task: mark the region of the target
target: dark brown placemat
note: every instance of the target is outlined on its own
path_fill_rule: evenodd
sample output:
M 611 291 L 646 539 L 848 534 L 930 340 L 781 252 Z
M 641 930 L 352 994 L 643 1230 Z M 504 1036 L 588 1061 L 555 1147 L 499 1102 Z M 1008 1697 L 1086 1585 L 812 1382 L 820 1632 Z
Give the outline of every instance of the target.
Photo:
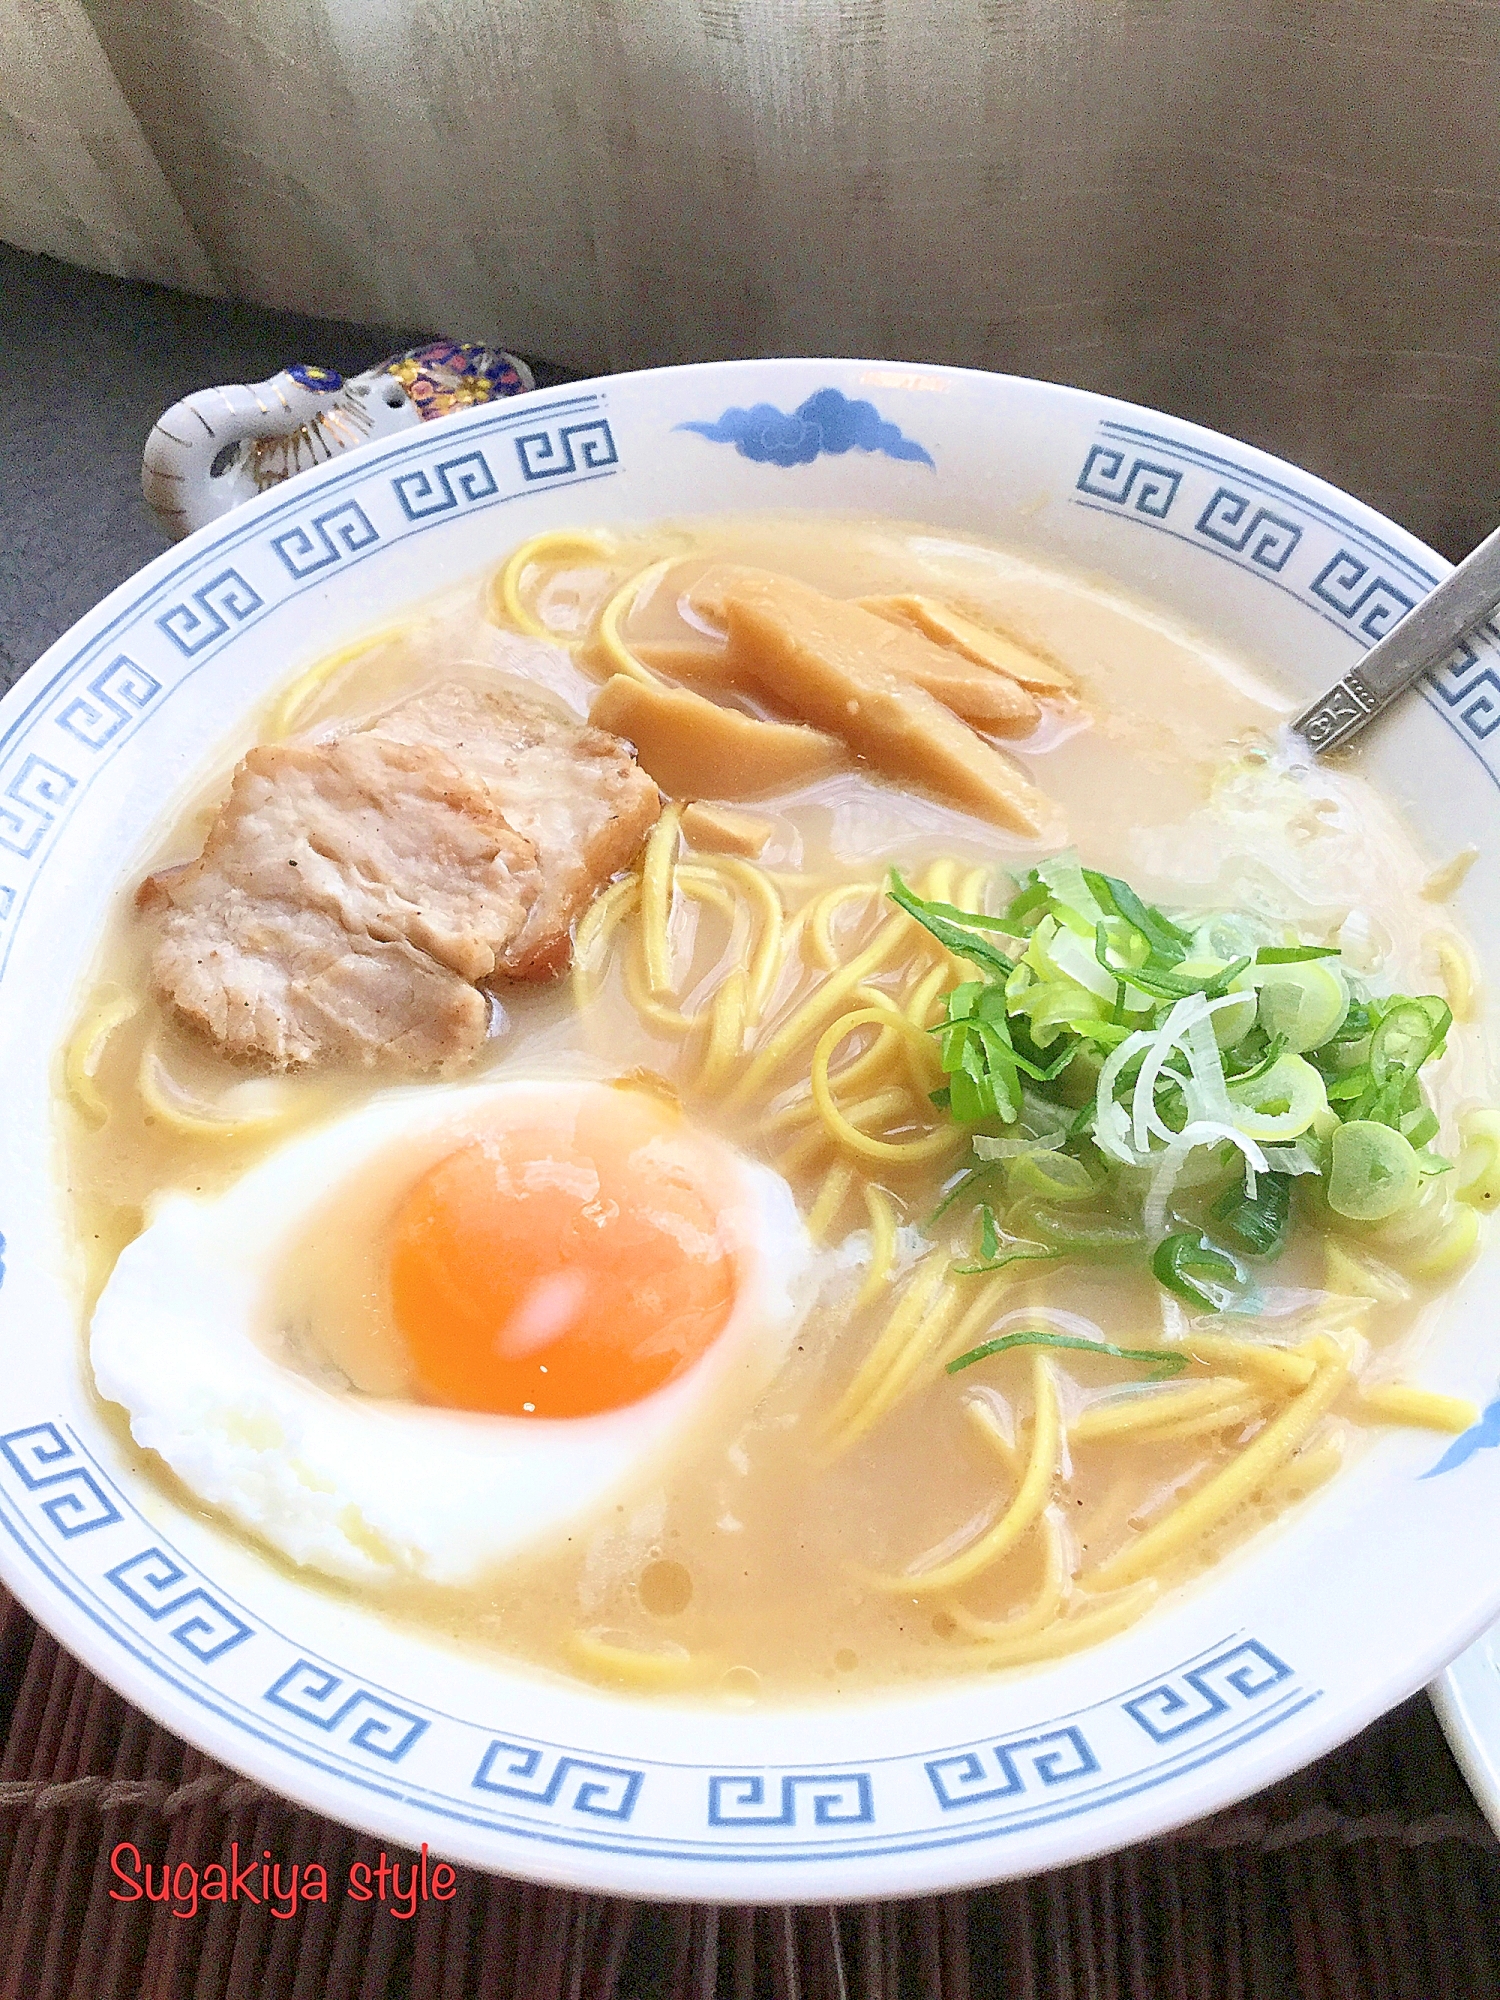
M 838 1908 L 754 1909 L 648 1905 L 549 1890 L 458 1869 L 439 1879 L 429 1858 L 428 1900 L 412 1894 L 417 1858 L 294 1807 L 206 1758 L 148 1720 L 82 1667 L 0 1590 L 0 2000 L 513 2000 L 1493 2000 L 1500 1991 L 1500 1847 L 1466 1793 L 1424 1698 L 1413 1700 L 1322 1763 L 1214 1821 L 1112 1857 L 972 1894 Z M 236 1901 L 207 1901 L 215 1863 L 227 1874 L 237 1858 L 243 1875 Z M 397 1863 L 394 1893 L 378 1896 L 380 1859 Z M 368 1868 L 369 1901 L 350 1896 L 351 1868 Z M 327 1902 L 305 1899 L 317 1866 L 326 1874 Z M 262 1878 L 254 1864 L 269 1853 L 280 1873 Z

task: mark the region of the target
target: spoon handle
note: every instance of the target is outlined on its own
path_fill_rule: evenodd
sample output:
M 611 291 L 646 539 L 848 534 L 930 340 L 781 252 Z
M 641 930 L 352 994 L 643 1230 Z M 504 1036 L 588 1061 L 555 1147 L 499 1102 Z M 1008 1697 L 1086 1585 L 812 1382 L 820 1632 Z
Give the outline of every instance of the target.
M 1293 725 L 1316 754 L 1344 744 L 1412 682 L 1443 657 L 1500 602 L 1500 529 L 1496 529 L 1364 655 L 1358 664 L 1298 717 Z

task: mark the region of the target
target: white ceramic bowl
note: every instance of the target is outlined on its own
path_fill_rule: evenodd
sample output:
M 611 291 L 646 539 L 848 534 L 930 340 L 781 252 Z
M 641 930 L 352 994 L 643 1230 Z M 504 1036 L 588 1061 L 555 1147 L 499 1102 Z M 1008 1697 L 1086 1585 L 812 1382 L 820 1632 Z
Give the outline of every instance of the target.
M 1500 1609 L 1489 1524 L 1500 1508 L 1500 1452 L 1480 1450 L 1434 1479 L 1444 1440 L 1389 1430 L 1304 1510 L 1120 1637 L 1055 1665 L 888 1699 L 734 1713 L 547 1683 L 434 1645 L 327 1591 L 299 1584 L 145 1479 L 101 1420 L 86 1384 L 56 1167 L 57 1053 L 105 915 L 157 824 L 251 705 L 313 657 L 544 528 L 749 510 L 847 511 L 967 529 L 1127 586 L 1310 694 L 1343 671 L 1445 567 L 1431 552 L 1373 512 L 1290 465 L 1187 424 L 1075 390 L 976 373 L 841 360 L 692 366 L 567 386 L 425 426 L 280 486 L 151 564 L 54 646 L 0 706 L 0 1010 L 6 1092 L 0 1171 L 6 1270 L 0 1296 L 0 1571 L 29 1608 L 100 1675 L 189 1741 L 297 1800 L 375 1833 L 497 1870 L 601 1890 L 723 1900 L 853 1898 L 953 1887 L 1068 1862 L 1211 1812 L 1320 1754 L 1427 1680 Z M 1487 831 L 1495 806 L 1500 650 L 1486 633 L 1373 733 L 1367 755 L 1435 860 Z M 1432 1386 L 1488 1405 L 1496 1390 L 1494 1245 L 1458 1289 L 1421 1373 Z M 1500 886 L 1483 865 L 1464 886 L 1461 912 L 1491 973 L 1500 961 Z

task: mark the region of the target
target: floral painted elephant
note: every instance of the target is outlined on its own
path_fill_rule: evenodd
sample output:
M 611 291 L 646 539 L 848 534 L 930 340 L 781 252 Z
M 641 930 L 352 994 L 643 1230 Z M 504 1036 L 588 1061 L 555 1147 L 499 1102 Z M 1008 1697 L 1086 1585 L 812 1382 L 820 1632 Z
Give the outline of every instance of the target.
M 348 380 L 334 370 L 298 362 L 260 384 L 217 387 L 194 392 L 164 413 L 152 430 L 143 455 L 142 484 L 146 500 L 171 539 L 180 538 L 299 471 L 397 431 L 469 406 L 519 394 L 536 386 L 527 364 L 508 352 L 476 344 L 438 341 L 408 351 Z

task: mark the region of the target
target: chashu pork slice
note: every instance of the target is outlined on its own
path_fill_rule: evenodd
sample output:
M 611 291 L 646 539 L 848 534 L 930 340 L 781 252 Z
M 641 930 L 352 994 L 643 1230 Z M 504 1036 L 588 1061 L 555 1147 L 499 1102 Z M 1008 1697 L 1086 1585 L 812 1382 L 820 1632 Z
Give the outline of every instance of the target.
M 401 742 L 442 745 L 466 771 L 483 782 L 510 825 L 535 845 L 542 886 L 521 930 L 500 957 L 499 971 L 507 977 L 531 981 L 552 977 L 570 963 L 572 926 L 605 882 L 633 861 L 660 812 L 659 791 L 618 736 L 559 715 L 551 701 L 509 684 L 483 686 L 451 680 L 425 691 L 381 715 L 370 728 Z
M 139 900 L 164 911 L 152 969 L 155 992 L 230 1054 L 284 1069 L 325 1060 L 429 1069 L 473 1054 L 486 1037 L 489 1009 L 476 983 L 493 973 L 541 891 L 535 846 L 511 827 L 485 788 L 436 745 L 410 745 L 362 731 L 340 739 L 258 747 L 244 758 L 198 860 L 149 879 Z

